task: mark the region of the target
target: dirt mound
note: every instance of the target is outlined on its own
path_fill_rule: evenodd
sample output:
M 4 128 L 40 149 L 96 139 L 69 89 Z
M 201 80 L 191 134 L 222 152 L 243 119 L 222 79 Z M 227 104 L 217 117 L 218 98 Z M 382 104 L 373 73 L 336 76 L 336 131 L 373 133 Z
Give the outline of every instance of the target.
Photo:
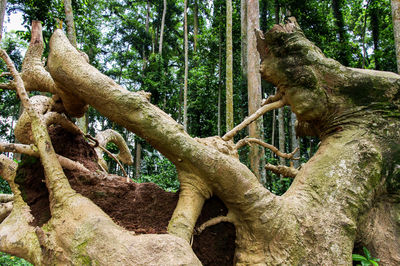
M 160 234 L 166 233 L 168 224 L 178 200 L 178 193 L 166 192 L 153 183 L 142 183 L 126 182 L 126 179 L 118 176 L 105 174 L 99 170 L 96 162 L 97 158 L 93 149 L 82 136 L 75 136 L 58 127 L 50 127 L 49 132 L 55 150 L 59 154 L 84 164 L 92 172 L 83 174 L 79 172 L 65 171 L 71 185 L 76 191 L 89 198 L 111 217 L 116 223 L 130 231 L 134 231 L 138 234 L 156 233 Z M 199 235 L 193 238 L 193 249 L 204 265 L 232 265 L 233 261 L 235 234 L 234 226 L 229 223 L 222 223 L 206 229 Z M 40 181 L 44 179 L 43 169 L 38 159 L 24 156 L 22 165 L 18 169 L 16 181 L 20 184 L 23 195 L 30 206 L 35 219 L 35 225 L 42 226 L 50 217 L 48 194 L 45 184 Z M 206 202 L 198 221 L 198 225 L 214 217 L 226 214 L 227 210 L 223 203 L 217 198 L 212 198 Z

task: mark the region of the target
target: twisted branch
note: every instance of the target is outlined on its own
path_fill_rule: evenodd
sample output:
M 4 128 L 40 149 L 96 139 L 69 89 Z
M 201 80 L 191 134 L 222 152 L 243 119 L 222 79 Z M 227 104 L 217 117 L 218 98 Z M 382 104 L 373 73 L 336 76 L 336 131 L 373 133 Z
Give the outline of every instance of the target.
M 289 167 L 282 165 L 280 165 L 276 166 L 271 164 L 267 164 L 266 166 L 265 164 L 265 169 L 273 172 L 276 174 L 281 175 L 284 177 L 286 177 L 295 178 L 299 171 L 295 168 L 291 166 Z
M 254 138 L 250 138 L 246 137 L 238 142 L 235 146 L 235 149 L 238 149 L 248 144 L 255 143 L 260 145 L 270 150 L 280 157 L 292 160 L 298 160 L 301 158 L 294 158 L 294 156 L 297 152 L 299 150 L 298 146 L 293 152 L 289 153 L 284 153 L 280 151 L 279 150 L 279 149 L 272 145 L 264 142 L 258 139 Z
M 238 132 L 256 120 L 261 116 L 267 112 L 276 109 L 283 107 L 286 103 L 282 100 L 278 100 L 278 101 L 267 104 L 258 109 L 258 110 L 248 117 L 241 123 L 225 134 L 222 138 L 224 141 L 228 141 L 232 139 Z

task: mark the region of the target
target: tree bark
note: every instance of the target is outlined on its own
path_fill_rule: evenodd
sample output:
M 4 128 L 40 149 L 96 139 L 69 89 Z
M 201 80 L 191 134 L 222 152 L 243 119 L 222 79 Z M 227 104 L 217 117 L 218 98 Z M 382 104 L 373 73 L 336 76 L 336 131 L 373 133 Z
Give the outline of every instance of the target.
M 296 116 L 292 111 L 291 114 L 291 118 L 290 116 L 291 122 L 290 128 L 291 132 L 291 148 L 293 151 L 297 148 L 299 148 L 299 141 L 296 135 L 295 128 Z M 293 163 L 294 167 L 297 168 L 299 167 L 299 162 L 298 160 L 294 160 Z M 297 152 L 296 152 L 294 157 L 300 157 L 300 150 Z
M 233 105 L 233 58 L 232 27 L 232 0 L 226 0 L 226 132 L 230 131 L 234 126 Z
M 194 26 L 193 38 L 194 40 L 194 53 L 198 52 L 197 51 L 197 45 L 198 27 L 198 0 L 194 0 L 194 8 L 193 12 Z
M 247 3 L 247 64 L 248 104 L 249 108 L 248 112 L 250 116 L 261 107 L 262 94 L 261 89 L 261 78 L 259 72 L 259 55 L 257 51 L 257 42 L 254 30 L 259 28 L 259 1 L 248 0 Z M 250 147 L 250 161 L 251 169 L 263 184 L 265 181 L 265 172 L 262 163 L 264 156 L 264 150 L 255 144 Z M 256 122 L 249 125 L 249 136 L 252 138 L 263 139 L 263 119 L 261 116 Z
M 159 52 L 160 56 L 162 55 L 163 43 L 164 29 L 165 23 L 165 19 L 167 8 L 167 0 L 163 0 L 163 11 L 162 15 L 161 28 L 159 44 Z
M 0 3 L 0 41 L 2 40 L 3 32 L 3 26 L 5 14 L 6 10 L 7 0 L 1 0 Z
M 279 139 L 278 137 L 279 145 L 279 149 L 281 152 L 285 152 L 286 151 L 285 146 L 285 127 L 284 112 L 284 108 L 280 108 L 279 110 L 278 108 L 278 125 L 279 131 L 278 129 Z M 281 165 L 285 165 L 285 159 L 281 157 L 280 156 L 279 161 Z
M 375 68 L 376 70 L 380 70 L 379 46 L 380 30 L 379 28 L 380 20 L 378 4 L 379 3 L 375 0 L 371 0 L 370 5 L 371 6 L 370 11 L 370 15 L 371 21 L 370 19 L 371 26 L 373 43 L 374 47 Z
M 391 3 L 392 13 L 393 27 L 395 44 L 396 52 L 396 56 L 397 68 L 399 74 L 400 72 L 400 1 L 398 0 L 392 0 Z
M 188 83 L 188 36 L 187 15 L 187 9 L 188 3 L 187 5 L 187 0 L 184 0 L 184 53 L 185 59 L 184 68 L 184 92 L 183 103 L 184 101 L 183 110 L 183 122 L 184 130 L 186 131 L 188 130 L 187 103 Z

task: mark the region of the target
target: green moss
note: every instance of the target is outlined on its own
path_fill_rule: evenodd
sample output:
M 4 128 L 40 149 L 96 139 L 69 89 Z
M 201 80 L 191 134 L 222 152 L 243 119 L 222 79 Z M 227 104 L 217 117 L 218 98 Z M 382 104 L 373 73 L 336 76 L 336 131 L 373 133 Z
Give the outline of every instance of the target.
M 103 191 L 94 191 L 93 194 L 95 198 L 102 198 L 107 196 L 105 192 Z

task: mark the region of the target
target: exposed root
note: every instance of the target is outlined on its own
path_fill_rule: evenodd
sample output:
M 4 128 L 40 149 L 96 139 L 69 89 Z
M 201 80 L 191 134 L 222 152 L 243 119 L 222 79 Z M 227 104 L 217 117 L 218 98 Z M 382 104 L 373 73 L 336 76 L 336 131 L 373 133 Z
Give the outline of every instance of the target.
M 195 230 L 196 234 L 201 234 L 206 228 L 217 224 L 223 222 L 228 222 L 233 223 L 233 219 L 227 215 L 228 216 L 219 216 L 211 219 L 207 221 L 200 226 Z
M 35 145 L 15 144 L 8 144 L 0 143 L 0 152 L 9 152 L 25 154 L 31 156 L 36 157 L 40 157 L 37 147 Z M 89 172 L 89 171 L 85 166 L 78 162 L 72 160 L 63 156 L 56 154 L 57 158 L 63 168 L 70 170 L 76 170 L 85 172 Z
M 271 164 L 268 164 L 264 166 L 266 170 L 269 170 L 279 175 L 281 175 L 285 177 L 295 178 L 299 171 L 299 170 L 291 166 L 292 167 L 289 167 L 281 165 L 276 166 Z
M 254 138 L 249 138 L 247 137 L 237 142 L 235 148 L 238 149 L 248 144 L 255 143 L 260 145 L 271 150 L 273 152 L 278 156 L 284 158 L 294 160 L 298 160 L 301 158 L 294 158 L 294 156 L 299 149 L 298 146 L 293 152 L 289 153 L 284 153 L 280 151 L 279 150 L 279 149 L 272 145 L 264 142 L 258 139 Z
M 6 203 L 12 201 L 13 201 L 14 197 L 14 195 L 12 194 L 0 194 L 0 202 L 2 203 Z
M 267 104 L 258 109 L 258 110 L 248 117 L 241 123 L 225 134 L 222 138 L 225 141 L 231 140 L 238 132 L 256 120 L 261 116 L 267 112 L 276 109 L 283 107 L 286 103 L 282 100 L 278 100 L 280 101 L 273 102 L 269 104 Z

